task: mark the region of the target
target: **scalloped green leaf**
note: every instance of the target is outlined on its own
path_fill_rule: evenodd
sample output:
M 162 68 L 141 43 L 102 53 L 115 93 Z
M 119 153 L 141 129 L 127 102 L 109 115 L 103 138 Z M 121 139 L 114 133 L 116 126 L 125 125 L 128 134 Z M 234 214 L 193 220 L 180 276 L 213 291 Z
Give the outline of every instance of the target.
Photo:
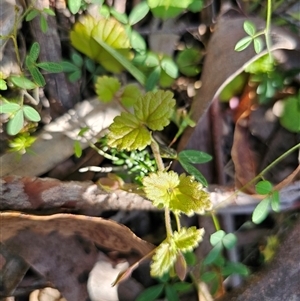
M 34 62 L 38 59 L 40 51 L 40 47 L 39 43 L 35 42 L 34 42 L 31 47 L 29 52 L 29 56 Z
M 36 88 L 37 86 L 36 84 L 27 78 L 23 76 L 11 76 L 9 78 L 15 86 L 28 90 L 31 90 Z
M 264 195 L 268 194 L 272 191 L 273 187 L 273 185 L 268 181 L 262 181 L 258 182 L 255 186 L 255 189 L 258 194 Z
M 118 79 L 114 77 L 102 76 L 103 77 L 98 77 L 95 84 L 95 91 L 101 101 L 105 102 L 109 102 L 113 99 L 115 95 L 119 90 L 121 86 L 121 84 Z
M 134 107 L 136 117 L 152 130 L 161 130 L 170 123 L 170 119 L 173 113 L 173 109 L 175 105 L 176 101 L 173 97 L 173 93 L 169 91 L 164 91 L 160 90 L 156 92 L 148 92 L 141 98 L 136 103 Z
M 150 273 L 152 277 L 161 277 L 172 268 L 176 260 L 177 256 L 176 248 L 173 242 L 173 244 L 172 244 L 166 241 L 164 241 L 157 247 L 155 252 L 152 258 L 152 262 L 150 266 Z
M 144 190 L 148 199 L 152 200 L 154 206 L 161 207 L 165 207 L 169 208 L 173 211 L 178 213 L 182 212 L 188 215 L 192 215 L 195 213 L 203 214 L 207 210 L 211 210 L 211 204 L 208 193 L 202 190 L 203 186 L 192 177 L 182 174 L 179 178 L 178 174 L 172 171 L 168 172 L 164 171 L 159 171 L 159 172 L 151 174 L 143 179 Z
M 130 107 L 134 105 L 141 96 L 141 92 L 139 88 L 136 84 L 130 84 L 126 86 L 125 86 L 122 93 L 120 97 L 122 104 L 126 107 Z
M 267 216 L 269 212 L 270 198 L 268 197 L 260 201 L 260 202 L 256 207 L 253 212 L 252 217 L 252 219 L 253 223 L 258 224 L 262 222 Z
M 27 105 L 24 105 L 23 107 L 23 111 L 26 118 L 31 121 L 35 122 L 39 122 L 41 119 L 41 118 L 38 112 L 33 108 Z
M 130 58 L 130 43 L 129 38 L 123 25 L 120 24 L 117 20 L 111 19 L 101 19 L 97 24 L 92 31 L 91 36 L 100 46 L 103 42 L 114 49 L 125 58 Z M 120 72 L 124 69 L 122 64 L 113 56 L 105 49 L 101 47 L 96 59 L 106 70 L 116 73 Z
M 179 232 L 175 231 L 173 235 L 174 242 L 176 246 L 180 251 L 185 252 L 191 251 L 198 246 L 201 241 L 202 241 L 204 233 L 204 229 L 198 229 L 195 227 L 190 227 L 188 228 L 182 227 Z
M 23 127 L 24 121 L 24 117 L 23 112 L 22 110 L 18 110 L 15 115 L 10 119 L 7 125 L 7 133 L 10 135 L 15 135 L 19 133 Z
M 139 149 L 137 150 L 142 150 L 151 143 L 151 135 L 148 129 L 133 115 L 124 111 L 121 115 L 114 118 L 114 122 L 110 125 L 109 129 L 108 140 L 108 146 L 113 147 L 120 149 L 128 150 L 129 151 Z

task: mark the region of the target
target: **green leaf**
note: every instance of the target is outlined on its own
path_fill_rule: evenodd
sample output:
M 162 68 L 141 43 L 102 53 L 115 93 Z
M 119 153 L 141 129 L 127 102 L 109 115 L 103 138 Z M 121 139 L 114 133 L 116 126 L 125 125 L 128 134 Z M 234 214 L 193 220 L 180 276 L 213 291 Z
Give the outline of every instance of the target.
M 23 111 L 22 110 L 18 110 L 15 115 L 10 119 L 7 125 L 7 133 L 10 135 L 15 135 L 20 132 L 23 127 L 24 121 Z
M 81 68 L 83 65 L 83 61 L 84 63 L 82 56 L 78 53 L 74 51 L 74 52 L 71 53 L 71 60 L 73 61 L 75 65 Z
M 127 24 L 128 22 L 128 18 L 126 14 L 122 13 L 121 13 L 117 11 L 112 7 L 111 6 L 110 11 L 111 15 L 118 21 L 124 24 Z
M 162 276 L 172 268 L 176 260 L 177 254 L 175 246 L 165 241 L 164 241 L 157 247 L 155 252 L 152 258 L 152 262 L 150 266 L 150 273 L 152 277 L 160 277 Z
M 80 79 L 82 75 L 81 70 L 79 70 L 74 72 L 70 74 L 69 73 L 68 79 L 69 77 L 70 82 L 75 82 Z
M 214 246 L 220 242 L 221 242 L 223 238 L 224 238 L 226 234 L 223 230 L 218 230 L 220 231 L 217 231 L 210 236 L 210 242 L 212 246 Z
M 193 286 L 193 284 L 192 283 L 184 282 L 177 282 L 172 285 L 172 287 L 178 292 L 187 292 L 192 290 Z
M 46 33 L 48 29 L 47 19 L 44 17 L 46 16 L 40 15 L 40 23 L 41 29 L 43 33 Z
M 132 31 L 130 35 L 130 42 L 133 49 L 140 53 L 144 53 L 146 51 L 147 47 L 146 43 L 144 39 L 137 31 L 133 30 Z
M 229 233 L 225 235 L 225 236 L 222 240 L 223 244 L 226 249 L 231 249 L 236 245 L 237 241 L 237 237 L 233 233 Z
M 80 0 L 68 0 L 68 7 L 70 10 L 72 14 L 74 14 L 78 13 L 79 10 L 81 6 L 81 2 L 83 1 Z
M 197 247 L 202 240 L 203 239 L 204 231 L 203 229 L 197 229 L 196 227 L 184 228 L 185 227 L 181 228 L 179 232 L 175 231 L 173 234 L 173 237 L 177 250 L 180 250 L 182 252 L 186 252 L 191 251 L 196 247 Z
M 144 18 L 148 13 L 149 11 L 149 7 L 146 1 L 143 1 L 141 2 L 135 6 L 134 7 L 131 11 L 129 15 L 129 22 L 128 22 L 131 26 L 134 25 Z
M 203 6 L 203 0 L 195 0 L 188 6 L 188 10 L 194 13 L 199 12 L 202 10 Z
M 221 253 L 222 249 L 223 249 L 222 244 L 220 241 L 219 243 L 217 243 L 204 259 L 203 264 L 206 265 L 213 263 L 218 258 Z
M 179 297 L 176 291 L 173 286 L 167 284 L 165 287 L 165 291 L 166 295 L 168 301 L 180 301 L 179 298 Z
M 185 161 L 180 161 L 181 164 L 185 171 L 191 175 L 195 177 L 196 180 L 200 182 L 203 186 L 207 187 L 208 185 L 206 178 L 202 175 L 202 174 L 196 167 Z
M 269 181 L 262 181 L 258 182 L 255 186 L 255 189 L 257 193 L 262 195 L 266 195 L 272 192 L 273 186 Z
M 250 36 L 251 36 L 255 35 L 256 31 L 256 27 L 254 23 L 250 21 L 249 22 L 248 20 L 244 22 L 243 27 L 246 33 Z
M 45 8 L 44 7 L 43 12 L 50 16 L 55 16 L 55 12 L 51 9 L 49 8 Z
M 105 102 L 109 102 L 114 98 L 116 94 L 119 90 L 121 86 L 121 84 L 118 79 L 114 77 L 102 76 L 103 77 L 98 77 L 95 84 L 95 91 L 101 101 Z
M 86 68 L 90 73 L 94 73 L 96 69 L 96 66 L 94 61 L 88 58 L 85 58 L 84 63 Z
M 14 85 L 20 88 L 26 89 L 27 90 L 31 90 L 36 88 L 38 86 L 35 83 L 23 76 L 11 76 L 10 79 Z
M 160 65 L 161 65 L 162 68 L 166 73 L 167 74 L 174 79 L 178 77 L 178 68 L 174 61 L 172 59 L 165 56 L 161 61 Z
M 1 114 L 6 113 L 13 113 L 19 110 L 20 110 L 21 106 L 19 104 L 13 103 L 5 103 L 1 105 L 0 106 L 0 112 Z
M 167 0 L 147 0 L 148 4 L 154 16 L 160 18 L 165 19 L 170 18 L 174 18 L 177 16 L 187 8 L 194 1 L 192 0 L 171 0 L 173 1 Z
M 240 41 L 239 40 L 235 46 L 234 50 L 239 52 L 240 51 L 244 50 L 245 49 L 250 45 L 253 40 L 253 38 L 249 36 L 242 38 Z
M 80 68 L 72 63 L 68 61 L 62 61 L 60 64 L 61 68 L 62 66 L 62 71 L 65 72 L 71 72 L 80 70 Z
M 253 223 L 258 224 L 262 222 L 267 216 L 269 212 L 270 198 L 268 197 L 260 201 L 260 202 L 256 207 L 253 212 L 252 217 L 252 219 Z
M 26 16 L 25 20 L 28 22 L 34 19 L 39 13 L 39 11 L 35 9 L 31 9 L 33 10 L 30 10 Z
M 150 91 L 154 90 L 154 89 L 157 85 L 159 81 L 161 74 L 161 68 L 160 66 L 156 66 L 152 72 L 151 72 L 147 78 L 145 85 L 146 91 Z
M 117 21 L 113 19 L 101 19 L 97 24 L 92 31 L 92 38 L 101 46 L 100 51 L 97 55 L 96 59 L 103 67 L 109 71 L 118 73 L 123 70 L 124 65 L 117 59 L 121 57 L 121 60 L 124 61 L 130 57 L 130 45 L 129 38 L 126 32 L 124 27 Z M 118 57 L 114 56 L 116 51 L 119 55 Z M 113 51 L 110 51 L 112 47 Z
M 34 67 L 30 67 L 29 70 L 30 74 L 32 75 L 33 79 L 37 85 L 41 87 L 45 86 L 46 83 L 44 78 L 40 71 L 39 72 L 38 68 Z
M 173 109 L 175 105 L 176 101 L 173 97 L 173 92 L 160 90 L 156 92 L 149 92 L 139 99 L 134 106 L 135 116 L 149 128 L 154 131 L 158 130 L 159 131 L 161 130 L 170 123 L 170 119 L 173 113 Z
M 35 65 L 37 66 L 41 69 L 42 69 L 51 73 L 59 73 L 63 71 L 63 70 L 62 66 L 58 63 L 52 62 L 42 62 Z
M 263 40 L 259 37 L 257 38 L 256 38 L 253 40 L 254 44 L 254 49 L 257 54 L 259 54 L 261 51 L 262 53 L 262 51 L 264 47 Z
M 39 113 L 33 108 L 27 105 L 24 105 L 23 108 L 23 112 L 26 118 L 31 121 L 35 122 L 39 122 L 41 119 Z
M 208 194 L 202 190 L 202 185 L 194 180 L 193 177 L 186 176 L 185 174 L 178 176 L 178 174 L 172 171 L 168 172 L 160 171 L 156 173 L 152 173 L 148 176 L 144 177 L 143 182 L 144 188 L 147 198 L 153 201 L 153 205 L 160 208 L 165 207 L 169 208 L 173 211 L 178 213 L 182 212 L 188 215 L 192 215 L 195 213 L 203 214 L 207 210 L 211 210 L 211 203 Z
M 152 286 L 144 290 L 143 291 L 137 298 L 135 301 L 155 301 L 162 293 L 164 289 L 164 284 L 159 284 Z
M 273 211 L 278 212 L 280 211 L 280 196 L 278 191 L 276 190 L 272 193 L 271 198 L 271 207 Z
M 35 42 L 34 42 L 31 47 L 30 49 L 29 56 L 34 63 L 37 59 L 38 59 L 40 51 L 40 47 L 39 43 Z
M 82 149 L 79 141 L 77 139 L 74 143 L 74 153 L 77 158 L 80 158 L 82 155 Z
M 202 281 L 207 283 L 211 283 L 212 280 L 217 278 L 218 275 L 217 272 L 212 271 L 208 271 L 206 272 L 201 275 L 201 279 Z
M 186 252 L 182 255 L 184 255 L 187 265 L 192 266 L 194 266 L 196 264 L 197 260 L 196 255 L 192 252 Z
M 201 50 L 199 49 L 193 48 L 189 48 L 191 49 L 183 49 L 185 50 L 179 52 L 176 58 L 176 62 L 178 66 L 179 71 L 183 74 L 190 77 L 195 76 L 199 74 L 201 70 L 200 62 L 203 56 Z
M 7 85 L 5 80 L 0 78 L 0 90 L 7 90 Z
M 126 86 L 125 86 L 122 93 L 120 97 L 122 104 L 126 107 L 130 107 L 134 105 L 138 100 L 141 96 L 141 92 L 139 88 L 136 84 L 130 84 Z
M 119 149 L 123 149 L 129 151 L 139 149 L 137 150 L 142 150 L 151 143 L 151 135 L 148 129 L 133 115 L 124 111 L 121 115 L 114 118 L 114 122 L 110 125 L 109 129 L 108 140 L 108 145 L 111 147 L 115 147 Z
M 288 98 L 284 100 L 283 104 L 284 104 L 283 112 L 280 118 L 280 121 L 281 125 L 289 131 L 295 133 L 299 133 L 300 131 L 300 90 L 297 95 Z
M 178 158 L 179 162 L 186 162 L 194 164 L 199 164 L 208 162 L 212 160 L 212 156 L 204 152 L 196 150 L 183 150 L 178 154 Z
M 243 264 L 239 262 L 228 262 L 225 267 L 222 268 L 222 275 L 226 276 L 230 276 L 231 275 L 236 274 L 244 276 L 248 276 L 249 274 L 250 273 L 248 268 Z

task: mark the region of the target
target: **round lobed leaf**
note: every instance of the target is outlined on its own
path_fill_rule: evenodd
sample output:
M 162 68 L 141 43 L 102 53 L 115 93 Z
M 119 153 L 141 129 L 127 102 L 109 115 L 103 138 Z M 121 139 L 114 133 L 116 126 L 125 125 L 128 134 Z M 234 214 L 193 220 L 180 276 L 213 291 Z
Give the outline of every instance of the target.
M 192 227 L 188 228 L 182 227 L 179 232 L 175 231 L 173 235 L 173 239 L 177 249 L 181 251 L 182 252 L 186 252 L 191 251 L 198 246 L 201 241 L 202 241 L 204 233 L 204 229 L 197 229 L 196 227 Z
M 236 245 L 237 241 L 237 237 L 233 233 L 229 233 L 225 235 L 225 236 L 222 240 L 223 244 L 226 249 L 231 249 Z
M 121 84 L 118 79 L 114 77 L 102 76 L 103 77 L 98 77 L 95 84 L 95 89 L 96 93 L 101 101 L 105 102 L 109 102 L 113 99 L 115 95 L 119 90 L 121 86 Z
M 212 246 L 214 246 L 218 243 L 224 238 L 226 234 L 223 230 L 218 230 L 220 231 L 217 231 L 210 236 L 210 244 L 211 242 Z

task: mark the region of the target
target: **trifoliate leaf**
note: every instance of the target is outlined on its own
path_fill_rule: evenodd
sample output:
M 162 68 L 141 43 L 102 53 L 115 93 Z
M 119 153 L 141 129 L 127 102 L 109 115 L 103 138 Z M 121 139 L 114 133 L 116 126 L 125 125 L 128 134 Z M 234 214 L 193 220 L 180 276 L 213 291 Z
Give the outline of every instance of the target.
M 122 104 L 126 107 L 128 107 L 133 106 L 140 97 L 141 96 L 141 92 L 137 85 L 133 84 L 128 84 L 124 89 L 120 97 L 121 99 Z
M 202 240 L 204 233 L 204 229 L 198 229 L 195 227 L 192 227 L 188 228 L 181 228 L 180 232 L 175 231 L 173 235 L 173 237 L 175 244 L 177 248 L 178 249 L 183 252 L 191 251 L 196 247 L 197 247 Z
M 204 213 L 205 210 L 209 210 L 211 206 L 208 193 L 202 190 L 203 186 L 192 177 L 182 174 L 179 178 L 178 174 L 172 171 L 168 172 L 160 171 L 159 172 L 151 174 L 143 179 L 144 190 L 148 199 L 153 200 L 153 205 L 159 207 L 166 207 L 176 212 L 182 212 L 188 215 L 192 215 L 195 213 Z
M 225 237 L 226 233 L 222 230 L 219 230 L 217 231 L 210 236 L 210 242 L 212 246 L 214 246 L 221 241 Z
M 153 262 L 151 263 L 150 270 L 151 268 L 150 273 L 152 277 L 161 277 L 167 272 L 168 272 L 175 262 L 177 257 L 176 246 L 175 248 L 174 242 L 172 245 L 172 239 L 170 243 L 166 241 L 160 244 L 157 248 L 152 258 Z
M 243 27 L 245 31 L 249 36 L 253 36 L 256 32 L 256 27 L 254 23 L 250 21 L 246 20 L 243 25 Z
M 112 100 L 118 90 L 120 89 L 121 85 L 117 78 L 113 77 L 103 76 L 102 77 L 98 77 L 96 81 L 95 86 L 96 93 L 101 101 L 106 102 L 108 102 Z
M 225 235 L 225 236 L 222 240 L 223 244 L 226 249 L 231 249 L 236 245 L 237 241 L 237 237 L 233 233 L 229 233 Z
M 114 118 L 114 121 L 109 128 L 110 131 L 108 135 L 108 145 L 111 147 L 115 147 L 119 149 L 123 149 L 129 151 L 139 149 L 137 150 L 142 150 L 151 143 L 151 135 L 148 129 L 133 115 L 124 111 L 121 115 Z
M 164 91 L 160 90 L 156 92 L 148 92 L 141 98 L 137 101 L 134 107 L 135 111 L 135 114 L 139 120 L 146 124 L 151 130 L 161 130 L 170 123 L 170 119 L 173 113 L 173 109 L 175 105 L 175 99 L 173 99 L 173 94 L 169 91 Z

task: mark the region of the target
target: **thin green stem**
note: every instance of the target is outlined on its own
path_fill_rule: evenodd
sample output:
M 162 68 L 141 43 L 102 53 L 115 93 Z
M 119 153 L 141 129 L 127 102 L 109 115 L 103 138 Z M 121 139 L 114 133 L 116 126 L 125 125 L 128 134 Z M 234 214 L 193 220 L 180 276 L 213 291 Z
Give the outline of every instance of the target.
M 265 35 L 266 45 L 269 56 L 271 60 L 272 61 L 273 61 L 273 57 L 271 53 L 271 40 L 270 31 L 271 25 L 272 7 L 272 0 L 268 0 L 267 7 L 267 15 L 266 20 Z
M 211 215 L 213 221 L 216 231 L 222 230 L 221 229 L 220 224 L 218 219 L 216 215 L 214 215 L 216 214 L 212 212 Z
M 174 213 L 175 218 L 177 227 L 177 228 L 178 233 L 181 229 L 181 225 L 180 221 L 179 214 Z

